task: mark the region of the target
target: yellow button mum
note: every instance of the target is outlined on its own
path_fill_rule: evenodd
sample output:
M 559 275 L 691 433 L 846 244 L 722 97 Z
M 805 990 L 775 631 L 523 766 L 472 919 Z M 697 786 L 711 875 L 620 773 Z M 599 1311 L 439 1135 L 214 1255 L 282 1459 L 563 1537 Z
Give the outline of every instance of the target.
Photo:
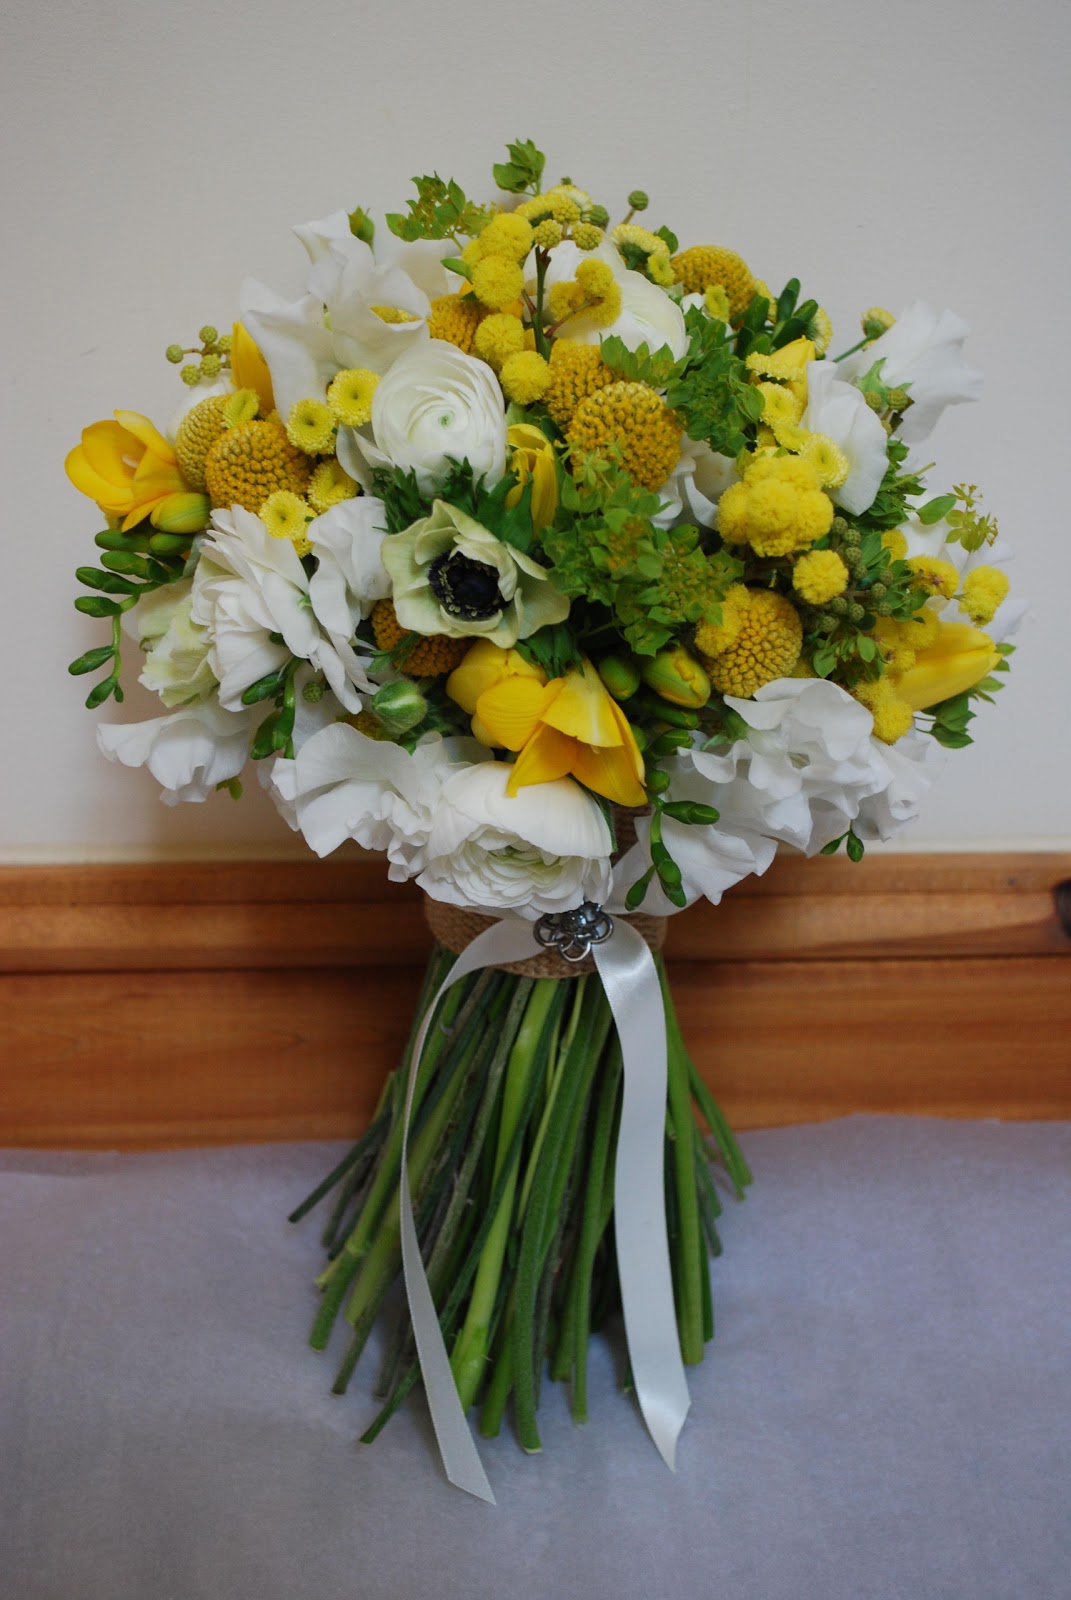
M 682 428 L 658 394 L 645 384 L 618 381 L 596 391 L 580 403 L 567 430 L 568 442 L 573 448 L 586 453 L 606 455 L 610 446 L 616 446 L 620 453 L 620 463 L 636 484 L 651 490 L 661 487 L 680 460 Z
M 512 676 L 480 695 L 476 713 L 496 745 L 519 753 L 507 786 L 507 793 L 515 796 L 521 787 L 572 775 L 593 792 L 623 806 L 636 807 L 646 803 L 643 760 L 628 721 L 603 684 L 591 662 L 585 659 L 580 668 L 541 687 L 533 678 Z
M 747 698 L 769 681 L 791 675 L 799 658 L 802 645 L 802 627 L 799 615 L 787 598 L 771 590 L 746 589 L 733 585 L 725 599 L 732 619 L 731 638 L 727 643 L 723 628 L 704 624 L 696 630 L 696 646 L 709 669 L 712 682 L 721 693 Z
M 706 245 L 691 247 L 673 258 L 672 265 L 686 294 L 702 293 L 713 285 L 723 288 L 728 296 L 730 316 L 734 318 L 743 314 L 756 290 L 756 283 L 745 261 L 737 253 L 723 247 Z
M 303 496 L 310 474 L 311 460 L 289 442 L 281 421 L 274 415 L 266 420 L 245 422 L 223 434 L 210 451 L 205 466 L 206 483 L 213 506 L 240 505 L 255 514 L 271 494 L 282 488 Z

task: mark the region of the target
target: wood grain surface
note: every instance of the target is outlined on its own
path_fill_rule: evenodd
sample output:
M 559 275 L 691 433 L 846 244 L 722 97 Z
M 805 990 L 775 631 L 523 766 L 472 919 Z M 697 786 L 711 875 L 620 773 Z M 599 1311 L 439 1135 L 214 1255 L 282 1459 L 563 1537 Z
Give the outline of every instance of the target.
M 0 868 L 0 1144 L 125 1147 L 348 1136 L 362 1126 L 401 1047 L 429 943 L 415 889 L 389 883 L 378 862 L 311 862 Z M 872 856 L 860 864 L 780 858 L 765 877 L 740 884 L 718 908 L 698 906 L 673 921 L 667 949 L 682 1023 L 702 1072 L 738 1127 L 805 1121 L 864 1111 L 1034 1118 L 1071 1116 L 1071 941 L 1060 912 L 1071 876 L 1071 854 Z

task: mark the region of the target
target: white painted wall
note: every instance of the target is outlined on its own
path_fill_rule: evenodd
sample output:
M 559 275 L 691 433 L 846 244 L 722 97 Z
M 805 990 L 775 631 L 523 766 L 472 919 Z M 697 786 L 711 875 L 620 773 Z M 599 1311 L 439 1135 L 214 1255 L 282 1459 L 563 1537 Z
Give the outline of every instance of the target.
M 166 420 L 181 390 L 161 352 L 206 322 L 229 323 L 243 274 L 296 293 L 305 256 L 287 226 L 359 202 L 381 213 L 405 200 L 409 175 L 435 167 L 480 193 L 507 138 L 532 136 L 548 153 L 553 177 L 566 171 L 614 208 L 638 185 L 686 242 L 728 243 L 775 286 L 796 272 L 852 343 L 857 313 L 872 302 L 897 310 L 917 295 L 961 311 L 975 330 L 968 357 L 988 375 L 984 402 L 948 414 L 938 437 L 939 483 L 976 480 L 1021 553 L 1014 576 L 1034 606 L 1003 702 L 976 722 L 977 745 L 953 759 L 908 847 L 1036 847 L 1071 844 L 1067 642 L 1071 612 L 1071 530 L 1068 519 L 1068 78 L 1071 11 L 1061 0 L 900 0 L 769 1 L 727 0 L 566 0 L 367 4 L 354 0 L 149 4 L 142 0 L 14 0 L 4 26 L 0 113 L 5 120 L 3 347 L 3 753 L 0 783 L 0 858 L 13 860 L 301 850 L 261 795 L 169 810 L 158 803 L 151 778 L 106 764 L 66 661 L 100 638 L 100 627 L 72 611 L 75 564 L 91 559 L 97 512 L 65 482 L 61 461 L 85 424 L 122 405 Z M 134 685 L 125 713 L 133 719 L 156 708 Z

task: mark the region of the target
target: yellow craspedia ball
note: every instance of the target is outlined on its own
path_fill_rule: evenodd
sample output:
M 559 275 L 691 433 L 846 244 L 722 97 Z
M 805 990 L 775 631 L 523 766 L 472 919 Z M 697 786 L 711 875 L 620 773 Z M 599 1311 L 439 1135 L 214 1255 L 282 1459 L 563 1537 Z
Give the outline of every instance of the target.
M 991 621 L 997 610 L 1007 596 L 1010 588 L 1008 577 L 997 568 L 987 565 L 982 565 L 969 572 L 963 582 L 959 604 L 976 626 L 983 626 Z
M 746 263 L 737 253 L 723 247 L 704 245 L 689 248 L 672 258 L 672 266 L 686 294 L 703 293 L 710 287 L 717 286 L 725 290 L 729 302 L 730 318 L 741 316 L 756 291 L 755 281 Z
M 414 644 L 397 664 L 407 673 L 416 677 L 433 677 L 451 672 L 459 665 L 471 643 L 470 638 L 453 639 L 443 635 L 409 635 Z M 377 647 L 384 651 L 393 650 L 407 634 L 398 621 L 392 600 L 382 599 L 373 606 L 370 620 Z
M 475 333 L 487 312 L 474 295 L 447 294 L 431 301 L 431 310 L 428 320 L 428 328 L 430 337 L 448 342 L 470 355 L 475 353 Z
M 494 254 L 481 259 L 473 268 L 471 281 L 474 294 L 481 303 L 493 310 L 500 310 L 518 299 L 523 294 L 524 276 L 521 266 L 513 259 L 504 255 Z
M 487 315 L 477 328 L 474 343 L 474 353 L 498 372 L 509 358 L 525 349 L 525 330 L 521 319 L 507 313 L 500 312 Z
M 230 396 L 220 395 L 202 400 L 187 413 L 180 424 L 175 441 L 175 451 L 180 471 L 187 484 L 194 490 L 201 491 L 205 490 L 205 463 L 210 450 L 227 427 L 224 411 Z
M 682 428 L 659 395 L 646 384 L 618 381 L 598 390 L 580 402 L 566 431 L 569 444 L 579 451 L 604 455 L 611 444 L 619 447 L 621 464 L 634 482 L 645 488 L 657 489 L 665 482 L 680 458 Z
M 696 646 L 709 670 L 712 682 L 721 693 L 748 698 L 765 684 L 777 678 L 791 675 L 799 659 L 802 646 L 802 625 L 798 612 L 787 598 L 771 590 L 745 590 L 747 598 L 740 607 L 739 628 L 731 643 L 719 650 L 720 634 L 708 624 L 701 624 L 696 633 Z
M 258 512 L 266 499 L 277 490 L 288 490 L 303 496 L 310 475 L 311 459 L 290 443 L 278 415 L 243 423 L 221 435 L 209 452 L 205 467 L 206 488 L 214 506 L 240 505 L 249 512 Z
M 560 337 L 553 344 L 550 355 L 548 385 L 544 395 L 544 403 L 555 424 L 564 431 L 568 426 L 580 402 L 593 393 L 615 382 L 615 375 L 603 360 L 597 346 L 583 344 Z
M 534 351 L 523 350 L 510 356 L 504 361 L 499 374 L 501 386 L 508 400 L 520 405 L 528 405 L 540 399 L 545 393 L 550 380 L 549 365 L 546 359 Z
M 954 564 L 939 557 L 919 556 L 908 559 L 907 564 L 917 583 L 932 595 L 939 595 L 950 600 L 955 593 L 959 583 L 959 574 Z
M 849 580 L 848 569 L 839 554 L 831 550 L 810 551 L 801 556 L 794 566 L 792 577 L 793 587 L 803 600 L 811 605 L 820 606 L 844 592 Z

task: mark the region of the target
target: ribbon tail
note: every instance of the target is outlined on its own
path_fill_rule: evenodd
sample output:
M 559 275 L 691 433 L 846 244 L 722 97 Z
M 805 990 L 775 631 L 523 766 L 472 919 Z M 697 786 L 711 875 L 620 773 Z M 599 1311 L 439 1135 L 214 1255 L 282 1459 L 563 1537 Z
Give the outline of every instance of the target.
M 667 1084 L 667 1045 L 664 1006 L 655 963 L 646 943 L 637 931 L 618 917 L 611 940 L 592 949 L 621 1041 L 623 1064 L 623 1096 L 615 1169 L 614 1212 L 619 1276 L 630 1364 L 639 1404 L 651 1437 L 668 1467 L 675 1471 L 676 1445 L 690 1405 L 677 1327 L 666 1224 L 663 1171 Z
M 400 1179 L 400 1233 L 404 1281 L 422 1377 L 442 1462 L 450 1483 L 491 1504 L 496 1503 L 460 1401 L 423 1262 L 414 1219 L 408 1171 L 408 1138 L 412 1104 L 420 1065 L 432 1018 L 442 997 L 452 985 L 482 967 L 529 959 L 533 954 L 534 938 L 531 923 L 516 920 L 500 922 L 475 938 L 458 959 L 428 1007 L 411 1054 L 404 1113 Z

